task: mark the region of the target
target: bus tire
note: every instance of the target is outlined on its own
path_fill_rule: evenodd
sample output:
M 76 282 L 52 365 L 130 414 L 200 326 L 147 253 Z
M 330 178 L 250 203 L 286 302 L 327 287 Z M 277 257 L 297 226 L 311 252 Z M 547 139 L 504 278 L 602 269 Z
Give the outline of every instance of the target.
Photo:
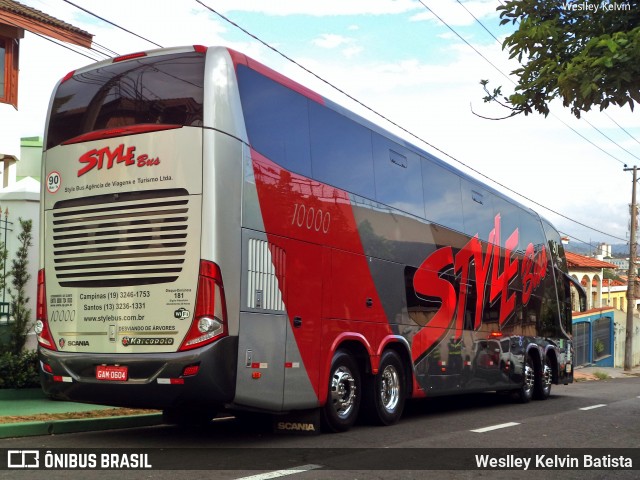
M 516 391 L 516 395 L 520 403 L 528 403 L 532 399 L 534 391 L 535 381 L 535 371 L 533 361 L 530 355 L 527 354 L 525 357 L 525 361 L 523 367 L 523 383 L 521 387 Z
M 203 407 L 187 406 L 180 406 L 178 407 L 168 407 L 163 410 L 163 422 L 172 425 L 177 425 L 183 427 L 193 427 L 204 426 L 210 422 L 215 417 L 217 413 L 215 410 Z
M 404 407 L 406 395 L 406 385 L 405 374 L 402 361 L 399 355 L 394 350 L 386 350 L 382 355 L 377 375 L 369 375 L 366 381 L 366 385 L 363 399 L 366 416 L 369 421 L 374 424 L 388 426 L 396 423 L 400 420 Z
M 546 355 L 543 357 L 540 374 L 536 375 L 535 379 L 533 397 L 537 400 L 545 400 L 549 398 L 551 390 L 552 381 L 553 373 Z
M 349 352 L 343 350 L 337 350 L 333 357 L 330 370 L 327 401 L 322 409 L 322 424 L 325 430 L 334 433 L 347 431 L 355 422 L 358 416 L 361 398 L 361 375 L 357 364 Z

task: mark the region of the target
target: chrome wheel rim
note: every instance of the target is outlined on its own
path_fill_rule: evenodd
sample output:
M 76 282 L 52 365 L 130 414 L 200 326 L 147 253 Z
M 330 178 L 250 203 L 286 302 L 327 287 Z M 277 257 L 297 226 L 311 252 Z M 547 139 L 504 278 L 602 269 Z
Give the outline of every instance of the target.
M 543 386 L 545 390 L 549 389 L 551 387 L 552 379 L 552 373 L 551 368 L 547 365 L 545 363 L 543 373 Z
M 525 365 L 524 374 L 524 386 L 526 391 L 528 391 L 532 390 L 534 386 L 535 378 L 534 371 L 531 365 L 527 364 Z
M 399 402 L 400 396 L 400 380 L 397 369 L 391 365 L 387 365 L 381 373 L 380 376 L 380 389 L 379 391 L 381 403 L 384 409 L 388 412 L 393 412 L 396 408 Z
M 331 400 L 334 410 L 338 416 L 343 419 L 347 418 L 352 412 L 354 408 L 356 399 L 356 382 L 351 372 L 348 368 L 341 366 L 333 373 L 330 390 Z

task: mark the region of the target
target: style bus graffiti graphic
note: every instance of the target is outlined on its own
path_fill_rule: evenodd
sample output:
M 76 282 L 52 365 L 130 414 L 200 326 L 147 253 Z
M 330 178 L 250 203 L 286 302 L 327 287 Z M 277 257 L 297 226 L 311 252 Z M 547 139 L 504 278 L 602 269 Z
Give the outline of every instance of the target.
M 462 334 L 465 311 L 469 294 L 470 274 L 474 275 L 475 295 L 475 312 L 473 329 L 478 330 L 482 322 L 482 313 L 487 301 L 492 305 L 499 300 L 499 326 L 504 325 L 514 311 L 516 303 L 515 292 L 508 288 L 520 275 L 522 286 L 522 304 L 527 305 L 535 288 L 540 284 L 547 272 L 547 255 L 545 246 L 541 245 L 537 253 L 533 243 L 529 243 L 521 260 L 514 255 L 519 239 L 519 232 L 517 228 L 508 236 L 504 244 L 504 253 L 501 252 L 501 218 L 499 214 L 494 218 L 494 228 L 490 231 L 485 253 L 477 234 L 455 254 L 451 245 L 439 248 L 423 261 L 413 277 L 413 288 L 418 298 L 428 301 L 439 300 L 440 306 L 435 314 L 425 326 L 415 335 L 413 353 L 414 361 L 435 346 L 455 323 L 455 338 L 459 339 Z M 456 291 L 453 279 L 460 283 L 460 288 Z M 446 276 L 442 273 L 453 271 L 455 276 Z

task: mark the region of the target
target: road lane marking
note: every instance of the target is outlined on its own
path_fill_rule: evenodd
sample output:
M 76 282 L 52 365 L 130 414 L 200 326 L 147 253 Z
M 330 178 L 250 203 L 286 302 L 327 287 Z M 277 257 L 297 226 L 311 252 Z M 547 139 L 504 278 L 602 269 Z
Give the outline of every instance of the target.
M 307 465 L 297 466 L 286 469 L 263 473 L 245 477 L 241 477 L 235 480 L 265 480 L 272 479 L 295 474 L 301 473 L 312 470 L 322 468 L 322 465 L 309 464 Z
M 481 429 L 470 430 L 473 432 L 479 433 L 483 433 L 494 430 L 520 425 L 519 423 L 514 422 L 511 422 L 507 423 L 480 428 Z
M 605 404 L 596 404 L 598 405 L 594 405 L 586 407 L 580 408 L 579 410 L 585 411 L 599 408 L 604 407 L 607 405 Z

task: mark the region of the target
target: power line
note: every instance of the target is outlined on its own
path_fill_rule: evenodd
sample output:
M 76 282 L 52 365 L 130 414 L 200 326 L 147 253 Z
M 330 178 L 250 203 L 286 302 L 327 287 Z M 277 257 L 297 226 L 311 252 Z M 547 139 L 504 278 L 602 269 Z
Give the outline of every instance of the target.
M 35 35 L 59 46 L 67 49 L 79 55 L 81 55 L 95 62 L 101 61 L 97 59 L 85 53 L 76 50 L 65 44 L 46 36 L 33 31 L 29 30 L 29 32 Z M 4 19 L 3 22 L 10 25 L 21 28 L 20 26 L 10 21 L 11 20 Z
M 625 133 L 632 139 L 637 143 L 640 144 L 640 141 L 636 138 L 624 128 L 618 124 L 615 120 L 606 113 L 606 111 L 603 111 L 604 114 L 615 124 Z
M 600 147 L 563 121 L 559 117 L 552 112 L 551 115 L 573 131 L 575 133 L 608 156 L 620 163 L 625 167 L 627 167 L 626 163 Z M 581 117 L 582 120 L 612 143 L 633 157 L 640 160 L 640 158 L 635 155 L 608 136 L 598 128 L 587 120 Z M 494 34 L 459 0 L 456 2 L 461 5 L 478 24 L 502 46 L 502 44 Z M 426 8 L 451 30 L 455 32 L 452 27 L 451 27 L 439 17 L 432 10 L 419 0 Z M 504 76 L 515 85 L 518 85 L 509 77 L 507 77 L 501 72 L 503 76 Z M 477 52 L 476 48 L 470 47 L 472 48 Z M 471 46 L 466 40 L 467 45 Z M 489 63 L 496 68 L 490 61 Z M 459 34 L 458 38 L 462 38 Z M 487 59 L 481 55 L 485 60 Z
M 461 40 L 473 50 L 495 69 L 499 73 L 507 79 L 513 83 L 513 81 L 508 75 L 503 72 L 494 64 L 487 58 L 469 42 L 463 37 L 454 29 L 449 25 L 438 15 L 429 7 L 421 0 L 418 0 L 419 3 L 433 15 Z
M 159 44 L 125 28 L 119 25 L 96 14 L 68 0 L 62 0 L 69 4 L 107 23 L 126 32 L 150 43 L 162 49 L 162 45 Z
M 305 71 L 332 88 L 397 128 L 449 158 L 484 178 L 512 193 L 538 206 L 563 218 L 586 228 L 610 237 L 625 241 L 625 240 L 587 225 L 541 204 L 495 180 L 463 162 L 419 136 L 410 131 L 362 102 L 330 82 L 288 56 L 231 20 L 211 7 L 205 4 L 200 0 L 194 0 L 228 23 L 234 26 L 272 51 Z
M 119 56 L 119 53 L 116 52 L 94 41 L 92 41 L 92 46 L 94 45 L 105 51 L 108 56 L 112 57 Z
M 489 35 L 495 39 L 498 44 L 502 45 L 502 44 L 496 36 L 478 19 L 460 0 L 457 0 L 457 3 L 469 13 L 474 19 Z

